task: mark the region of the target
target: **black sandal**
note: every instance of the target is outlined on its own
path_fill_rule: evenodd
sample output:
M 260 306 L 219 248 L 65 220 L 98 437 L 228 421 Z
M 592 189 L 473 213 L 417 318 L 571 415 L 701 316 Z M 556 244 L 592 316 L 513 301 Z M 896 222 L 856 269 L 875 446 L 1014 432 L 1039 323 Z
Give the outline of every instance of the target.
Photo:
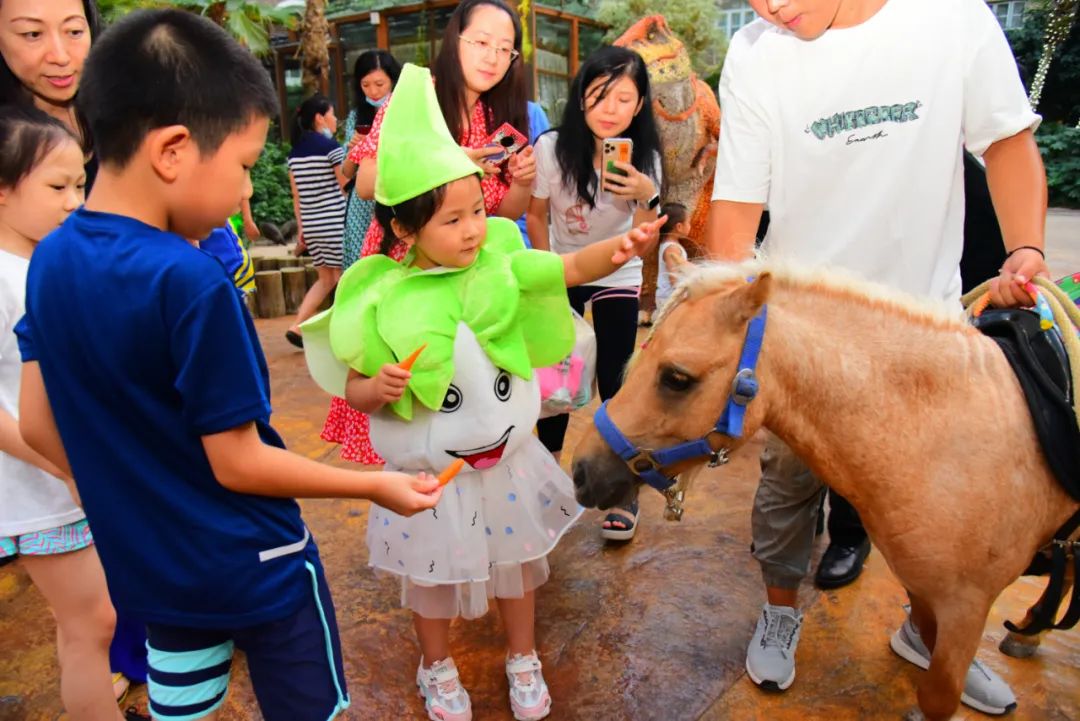
M 289 329 L 285 334 L 286 339 L 294 346 L 301 349 L 304 347 L 302 335 Z
M 629 541 L 634 537 L 638 523 L 640 512 L 638 501 L 635 501 L 624 507 L 617 507 L 614 512 L 608 513 L 604 519 L 605 523 L 611 524 L 611 527 L 601 527 L 601 537 L 608 540 Z M 623 524 L 623 528 L 614 527 L 615 523 Z

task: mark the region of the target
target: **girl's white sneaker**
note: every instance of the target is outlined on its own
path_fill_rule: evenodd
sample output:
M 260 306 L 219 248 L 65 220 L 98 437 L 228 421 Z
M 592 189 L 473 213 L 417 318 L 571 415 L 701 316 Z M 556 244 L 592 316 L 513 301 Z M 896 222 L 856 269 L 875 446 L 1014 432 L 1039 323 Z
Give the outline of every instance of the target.
M 549 691 L 541 671 L 542 665 L 535 651 L 527 655 L 519 654 L 506 659 L 506 672 L 509 684 L 509 695 L 512 712 L 516 721 L 537 721 L 549 715 L 552 703 Z
M 433 663 L 430 668 L 424 669 L 422 660 L 418 668 L 416 681 L 420 695 L 425 701 L 425 708 L 431 721 L 471 721 L 472 717 L 471 703 L 467 692 L 461 684 L 456 666 L 452 658 L 448 658 Z

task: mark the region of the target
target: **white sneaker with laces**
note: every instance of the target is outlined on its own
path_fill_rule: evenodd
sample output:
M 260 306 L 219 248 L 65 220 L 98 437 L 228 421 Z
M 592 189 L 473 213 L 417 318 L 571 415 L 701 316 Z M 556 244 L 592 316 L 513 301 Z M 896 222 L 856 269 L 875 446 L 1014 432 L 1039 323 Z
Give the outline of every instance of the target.
M 746 668 L 751 680 L 763 690 L 776 692 L 787 690 L 795 679 L 795 658 L 802 622 L 802 614 L 793 608 L 765 603 L 747 651 Z
M 983 713 L 990 715 L 1003 715 L 1012 712 L 1017 706 L 1017 701 L 1009 685 L 998 675 L 975 658 L 967 672 L 961 698 L 962 703 Z M 925 670 L 930 667 L 931 655 L 910 617 L 910 607 L 905 605 L 905 610 L 909 613 L 908 617 L 890 639 L 890 648 L 902 658 Z
M 526 655 L 519 654 L 506 659 L 506 672 L 509 684 L 509 693 L 511 708 L 516 721 L 537 721 L 548 716 L 552 705 L 550 694 L 541 671 L 542 665 L 535 651 Z
M 472 717 L 471 703 L 467 692 L 461 684 L 456 666 L 452 658 L 448 657 L 434 663 L 428 668 L 424 668 L 422 659 L 418 668 L 416 681 L 420 695 L 425 701 L 425 708 L 431 721 L 471 721 Z

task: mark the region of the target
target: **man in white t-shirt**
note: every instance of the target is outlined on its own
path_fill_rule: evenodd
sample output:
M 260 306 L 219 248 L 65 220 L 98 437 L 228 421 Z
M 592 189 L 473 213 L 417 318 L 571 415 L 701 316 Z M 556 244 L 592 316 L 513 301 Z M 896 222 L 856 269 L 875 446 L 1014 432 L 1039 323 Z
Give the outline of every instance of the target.
M 992 297 L 996 305 L 1024 305 L 1023 282 L 1047 271 L 1043 254 L 1046 201 L 1046 176 L 1032 132 L 1039 120 L 1028 105 L 1008 43 L 987 4 L 977 0 L 749 0 L 762 19 L 741 30 L 732 41 L 720 84 L 722 125 L 707 244 L 713 257 L 736 260 L 750 256 L 763 205 L 768 204 L 772 220 L 764 245 L 767 254 L 803 265 L 838 267 L 910 293 L 959 304 L 964 212 L 962 150 L 984 158 L 993 200 L 1009 255 L 993 284 Z M 762 455 L 762 476 L 753 511 L 754 554 L 762 566 L 768 599 L 748 650 L 747 669 L 752 679 L 764 688 L 783 691 L 795 680 L 794 658 L 803 616 L 796 610 L 797 588 L 808 569 L 821 485 L 784 444 L 773 437 Z M 1015 699 L 1007 685 L 976 660 L 968 674 L 962 701 L 978 710 L 999 715 L 1015 708 Z M 909 618 L 891 639 L 893 651 L 925 668 L 930 655 Z

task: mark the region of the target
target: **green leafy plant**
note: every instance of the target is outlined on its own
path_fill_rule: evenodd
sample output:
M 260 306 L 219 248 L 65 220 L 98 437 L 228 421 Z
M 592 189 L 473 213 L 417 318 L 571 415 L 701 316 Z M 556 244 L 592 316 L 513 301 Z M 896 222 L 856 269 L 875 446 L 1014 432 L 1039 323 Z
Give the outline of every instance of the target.
M 1049 205 L 1059 207 L 1080 208 L 1080 129 L 1059 123 L 1044 123 L 1036 133 L 1036 137 L 1046 168 L 1049 193 Z
M 296 28 L 298 10 L 294 8 L 278 9 L 253 0 L 98 0 L 98 6 L 106 22 L 113 22 L 128 13 L 141 8 L 158 8 L 175 7 L 205 15 L 226 30 L 238 41 L 256 55 L 264 55 L 270 52 L 269 28 L 275 24 L 290 28 Z
M 1038 112 L 1048 121 L 1058 121 L 1075 125 L 1080 118 L 1080 27 L 1080 21 L 1075 21 L 1070 31 L 1057 48 L 1045 72 Z M 1030 90 L 1038 74 L 1039 64 L 1046 48 L 1047 6 L 1041 2 L 1029 2 L 1025 9 L 1024 24 L 1020 27 L 1006 33 L 1026 85 Z
M 287 163 L 287 156 L 290 148 L 288 144 L 268 141 L 262 154 L 251 171 L 253 190 L 251 201 L 252 214 L 256 222 L 270 222 L 279 226 L 294 217 Z

